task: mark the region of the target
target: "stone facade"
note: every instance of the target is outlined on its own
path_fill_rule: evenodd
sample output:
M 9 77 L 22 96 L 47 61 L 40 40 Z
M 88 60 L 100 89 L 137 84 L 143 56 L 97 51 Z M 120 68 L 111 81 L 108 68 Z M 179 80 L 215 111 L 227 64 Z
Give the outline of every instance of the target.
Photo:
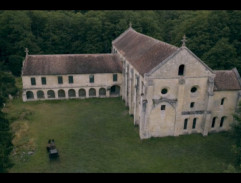
M 121 91 L 116 93 L 116 92 L 111 90 L 111 87 L 119 88 L 117 89 L 121 90 L 120 86 L 122 83 L 122 76 L 120 73 L 116 73 L 117 77 L 117 81 L 113 81 L 113 74 L 109 73 L 104 74 L 87 74 L 61 75 L 53 76 L 49 75 L 35 76 L 22 76 L 23 88 L 23 101 L 44 100 L 68 99 L 71 98 L 79 98 L 102 97 L 113 97 L 120 96 Z M 63 90 L 65 94 L 65 97 L 57 95 L 60 90 Z M 61 84 L 58 83 L 58 76 L 62 76 L 63 83 Z M 48 96 L 48 91 L 53 91 L 55 97 Z M 90 84 L 90 75 L 94 75 L 94 82 Z M 33 92 L 33 98 L 27 96 L 27 92 Z M 69 83 L 69 76 L 73 76 L 73 83 Z M 46 78 L 46 84 L 42 84 L 41 78 Z M 36 84 L 34 85 L 31 84 L 31 78 L 34 78 Z M 37 95 L 37 92 L 41 92 L 42 90 L 44 94 L 43 98 L 41 95 Z M 95 91 L 95 94 L 91 95 L 91 91 Z
M 233 115 L 240 100 L 241 92 L 240 76 L 236 69 L 226 71 L 214 71 L 210 68 L 185 46 L 185 41 L 180 48 L 178 48 L 142 34 L 138 33 L 131 27 L 112 42 L 112 55 L 115 55 L 115 61 L 109 63 L 116 63 L 116 59 L 120 63 L 121 67 L 118 72 L 110 70 L 109 73 L 98 73 L 98 67 L 97 72 L 92 73 L 66 74 L 61 75 L 63 78 L 63 84 L 58 84 L 58 75 L 24 75 L 24 68 L 22 77 L 23 83 L 23 101 L 33 100 L 74 98 L 102 97 L 121 96 L 125 103 L 129 108 L 129 114 L 134 116 L 133 124 L 139 126 L 139 134 L 141 139 L 153 137 L 176 136 L 194 133 L 202 133 L 205 137 L 209 133 L 228 130 L 233 120 Z M 49 97 L 48 92 L 50 89 L 54 92 L 55 98 Z M 59 96 L 59 90 L 63 90 L 66 97 Z M 41 77 L 45 77 L 47 82 L 45 86 L 42 83 Z M 94 75 L 94 83 L 90 83 L 90 75 Z M 74 83 L 69 83 L 69 76 L 73 76 Z M 31 85 L 31 78 L 35 78 L 36 85 Z M 117 75 L 118 80 L 113 82 L 113 74 Z M 97 92 L 94 96 L 89 94 L 93 89 Z M 33 92 L 33 98 L 29 98 L 29 91 Z M 44 98 L 37 92 L 43 91 Z M 222 72 L 227 75 L 224 77 L 220 72 Z M 86 94 L 83 96 L 83 88 Z

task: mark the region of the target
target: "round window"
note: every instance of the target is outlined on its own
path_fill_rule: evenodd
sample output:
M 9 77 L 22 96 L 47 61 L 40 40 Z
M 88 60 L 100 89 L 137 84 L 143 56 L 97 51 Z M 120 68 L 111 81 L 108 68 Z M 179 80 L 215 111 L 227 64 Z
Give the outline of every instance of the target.
M 169 91 L 165 88 L 161 90 L 162 95 L 163 94 L 165 94 Z
M 195 86 L 191 88 L 191 92 L 194 93 L 197 91 L 197 86 L 196 88 Z

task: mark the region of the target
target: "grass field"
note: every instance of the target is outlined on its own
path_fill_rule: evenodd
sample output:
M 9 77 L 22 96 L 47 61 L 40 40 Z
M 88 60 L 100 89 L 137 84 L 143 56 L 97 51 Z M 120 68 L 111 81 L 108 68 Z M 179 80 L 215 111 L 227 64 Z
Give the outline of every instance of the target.
M 101 99 L 95 98 L 95 99 L 51 101 L 28 102 L 24 103 L 20 99 L 16 99 L 8 103 L 5 109 L 8 113 L 14 135 L 13 143 L 14 149 L 11 158 L 14 165 L 8 172 L 105 172 L 154 172 L 222 172 L 227 169 L 227 166 L 233 162 L 231 147 L 232 142 L 225 132 L 214 134 L 204 137 L 200 134 L 195 134 L 176 137 L 154 138 L 144 140 L 140 140 L 138 132 L 139 128 L 133 126 L 133 118 L 128 113 L 123 101 L 119 98 L 113 98 Z M 54 161 L 50 161 L 46 150 L 47 140 L 54 138 L 60 156 L 59 160 Z M 27 154 L 32 151 L 32 155 Z

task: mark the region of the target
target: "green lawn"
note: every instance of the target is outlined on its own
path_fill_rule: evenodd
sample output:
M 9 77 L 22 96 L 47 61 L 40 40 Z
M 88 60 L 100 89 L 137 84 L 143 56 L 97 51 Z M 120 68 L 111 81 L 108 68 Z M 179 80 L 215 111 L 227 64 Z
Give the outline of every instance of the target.
M 13 141 L 15 147 L 11 157 L 14 165 L 8 172 L 223 172 L 233 161 L 231 150 L 232 141 L 227 137 L 227 133 L 211 134 L 205 138 L 200 134 L 195 134 L 176 137 L 154 138 L 144 140 L 140 140 L 139 135 L 139 128 L 133 126 L 133 117 L 129 116 L 123 101 L 119 98 L 113 98 L 101 99 L 95 98 L 95 99 L 48 101 L 29 102 L 23 103 L 20 99 L 16 99 L 8 103 L 4 111 L 8 112 L 12 129 L 15 134 Z M 47 140 L 54 138 L 60 157 L 58 161 L 50 161 L 46 150 Z M 26 154 L 30 151 L 35 152 L 31 155 Z

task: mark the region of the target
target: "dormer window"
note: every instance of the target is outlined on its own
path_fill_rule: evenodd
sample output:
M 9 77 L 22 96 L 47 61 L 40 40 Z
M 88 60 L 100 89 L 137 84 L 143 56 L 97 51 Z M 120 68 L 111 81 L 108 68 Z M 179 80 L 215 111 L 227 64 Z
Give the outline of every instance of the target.
M 183 64 L 179 66 L 178 73 L 179 76 L 183 76 L 184 74 L 184 70 L 185 66 Z

